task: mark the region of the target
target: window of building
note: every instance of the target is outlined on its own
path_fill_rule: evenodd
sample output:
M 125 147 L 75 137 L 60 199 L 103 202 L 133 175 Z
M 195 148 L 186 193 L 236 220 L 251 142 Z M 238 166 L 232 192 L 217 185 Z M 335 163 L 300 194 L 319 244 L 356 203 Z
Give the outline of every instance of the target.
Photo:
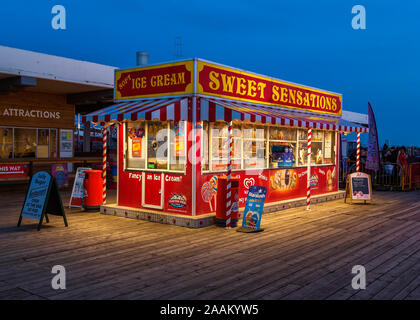
M 57 141 L 58 133 L 57 129 L 39 128 L 14 128 L 0 127 L 0 159 L 21 158 L 58 158 L 58 146 Z M 70 146 L 70 153 L 72 153 L 72 143 Z M 68 130 L 70 135 L 72 130 Z
M 184 121 L 180 122 L 175 122 L 171 121 L 170 124 L 170 170 L 177 171 L 183 171 L 186 165 L 186 130 Z
M 211 149 L 209 163 L 210 161 L 210 167 L 212 171 L 227 171 L 228 157 L 229 146 L 228 143 L 228 127 L 226 123 L 216 122 L 218 123 L 210 123 L 210 143 Z M 242 159 L 241 155 L 242 151 L 242 145 L 241 141 L 242 134 L 241 129 L 238 125 L 234 125 L 232 134 L 233 138 L 232 145 L 232 169 L 240 169 Z
M 14 131 L 14 158 L 35 158 L 36 156 L 37 142 L 36 144 L 37 138 L 37 129 L 15 128 Z
M 266 167 L 266 128 L 262 126 L 244 125 L 243 128 L 243 157 L 244 161 L 243 168 L 246 169 L 261 169 Z
M 235 124 L 233 132 L 233 170 L 274 168 L 289 167 L 299 167 L 307 165 L 307 129 L 300 129 L 285 127 L 256 125 L 250 124 Z M 211 123 L 203 122 L 202 129 L 202 171 L 227 171 L 228 136 L 227 124 L 223 122 Z M 335 164 L 335 133 L 330 131 L 312 130 L 311 165 L 331 165 Z
M 134 122 L 132 123 L 128 123 L 126 129 L 127 132 L 126 137 L 127 138 L 126 143 L 127 148 L 126 153 L 127 164 L 126 162 L 127 169 L 128 168 L 145 169 L 146 165 L 147 137 L 146 139 L 146 122 Z
M 297 155 L 296 142 L 297 134 L 297 130 L 292 128 L 278 127 L 270 127 L 269 142 L 269 168 L 276 168 L 284 166 L 293 167 L 291 166 L 296 166 Z
M 0 157 L 1 159 L 5 159 L 12 158 L 13 156 L 13 129 L 11 128 L 0 128 L 1 129 L 0 150 Z
M 137 170 L 141 169 L 166 171 L 183 172 L 185 171 L 187 155 L 186 144 L 186 125 L 185 121 L 177 122 L 170 121 L 164 122 L 146 121 L 140 122 L 131 122 L 126 125 L 126 168 L 130 170 Z
M 58 153 L 57 148 L 57 129 L 50 129 L 50 158 L 57 158 Z
M 49 140 L 49 129 L 39 129 L 37 130 L 38 134 L 37 153 L 37 158 L 48 158 L 49 156 L 49 145 L 50 141 Z

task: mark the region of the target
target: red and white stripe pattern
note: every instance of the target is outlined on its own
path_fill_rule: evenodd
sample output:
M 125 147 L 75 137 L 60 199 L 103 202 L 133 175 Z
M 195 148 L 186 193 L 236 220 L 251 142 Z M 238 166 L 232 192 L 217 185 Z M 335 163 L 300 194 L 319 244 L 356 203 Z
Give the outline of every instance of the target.
M 253 103 L 239 102 L 234 100 L 198 97 L 197 99 L 201 99 L 201 105 L 197 111 L 197 121 L 201 121 L 206 120 L 212 122 L 219 120 L 223 120 L 227 122 L 234 120 L 248 121 L 252 123 L 257 122 L 270 124 L 275 124 L 298 127 L 310 127 L 316 129 L 336 130 L 344 132 L 368 132 L 368 128 L 358 126 L 350 122 L 340 121 L 338 116 L 317 115 L 317 120 L 308 120 L 308 116 L 313 118 L 314 114 L 297 110 Z M 192 122 L 192 109 L 188 101 L 193 98 L 181 97 L 170 98 L 150 99 L 131 101 L 124 101 L 92 113 L 82 117 L 82 122 L 85 123 L 89 121 L 96 123 L 121 122 L 127 120 L 135 121 L 138 120 L 156 120 L 165 121 L 169 120 L 180 121 L 186 120 Z
M 82 122 L 85 123 L 90 121 L 96 123 L 121 122 L 127 120 L 133 121 L 140 120 L 157 120 L 162 121 L 173 120 L 177 122 L 187 120 L 192 122 L 192 109 L 189 105 L 189 101 L 193 98 L 182 98 L 178 97 L 178 98 L 146 99 L 147 100 L 129 101 L 120 102 L 116 104 L 94 112 L 82 117 Z
M 231 120 L 228 125 L 228 153 L 227 174 L 227 184 L 226 205 L 226 229 L 230 229 L 231 227 L 231 215 L 232 207 L 231 186 L 232 160 L 232 156 L 233 134 L 233 123 Z
M 356 172 L 359 172 L 360 170 L 360 133 L 357 133 L 357 152 L 356 157 L 357 155 L 356 162 Z
M 106 183 L 107 163 L 107 127 L 104 127 L 103 130 L 103 164 L 102 168 L 103 178 L 103 204 L 106 204 Z
M 342 121 L 337 117 L 329 117 L 317 114 L 317 118 L 322 118 L 324 119 L 310 120 L 306 117 L 313 117 L 313 114 L 304 113 L 289 109 L 285 111 L 278 107 L 234 101 L 235 100 L 208 98 L 201 98 L 201 104 L 200 109 L 197 113 L 198 121 L 205 120 L 211 122 L 222 120 L 228 122 L 232 120 L 248 121 L 252 123 L 273 124 L 303 128 L 309 128 L 329 130 L 336 130 L 346 132 L 367 132 L 369 128 L 360 127 L 355 124 L 346 121 Z
M 310 211 L 311 193 L 310 179 L 311 177 L 311 139 L 312 129 L 308 127 L 307 140 L 307 186 L 307 200 L 306 209 Z

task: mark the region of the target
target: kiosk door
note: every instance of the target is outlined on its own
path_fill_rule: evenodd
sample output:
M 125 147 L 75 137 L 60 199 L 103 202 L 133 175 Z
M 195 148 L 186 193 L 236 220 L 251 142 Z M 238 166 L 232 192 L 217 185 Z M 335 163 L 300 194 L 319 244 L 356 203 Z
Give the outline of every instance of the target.
M 164 205 L 164 173 L 149 173 L 143 172 L 142 183 L 142 206 L 152 208 L 159 209 L 163 209 Z

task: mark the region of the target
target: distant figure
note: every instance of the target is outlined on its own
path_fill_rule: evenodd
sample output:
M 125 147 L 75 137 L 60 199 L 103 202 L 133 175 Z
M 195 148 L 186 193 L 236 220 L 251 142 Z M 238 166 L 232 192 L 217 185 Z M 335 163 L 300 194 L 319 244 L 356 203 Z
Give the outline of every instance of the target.
M 401 169 L 400 172 L 401 177 L 402 181 L 402 186 L 404 186 L 405 185 L 408 178 L 408 158 L 406 153 L 406 149 L 403 145 L 403 147 L 401 147 L 398 153 L 397 162 L 397 164 L 399 164 Z

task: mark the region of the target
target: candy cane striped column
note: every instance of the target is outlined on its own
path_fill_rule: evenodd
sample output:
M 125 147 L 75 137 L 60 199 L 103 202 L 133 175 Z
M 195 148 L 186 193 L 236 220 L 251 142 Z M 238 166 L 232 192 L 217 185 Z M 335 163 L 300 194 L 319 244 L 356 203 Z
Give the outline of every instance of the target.
M 359 172 L 360 170 L 360 134 L 358 131 L 357 136 L 357 152 L 356 157 L 357 155 L 356 162 L 356 172 Z
M 306 209 L 310 211 L 311 193 L 310 179 L 311 173 L 311 137 L 312 129 L 308 127 L 307 140 L 308 138 L 307 143 L 307 200 Z
M 231 120 L 228 125 L 228 153 L 227 174 L 227 184 L 226 205 L 226 229 L 230 229 L 231 227 L 231 213 L 232 209 L 231 188 L 231 175 L 232 163 L 231 165 L 232 159 L 232 150 L 233 136 L 232 131 L 233 123 Z
M 105 126 L 103 129 L 103 165 L 102 169 L 103 173 L 103 204 L 106 204 L 106 180 L 107 162 L 107 129 Z

